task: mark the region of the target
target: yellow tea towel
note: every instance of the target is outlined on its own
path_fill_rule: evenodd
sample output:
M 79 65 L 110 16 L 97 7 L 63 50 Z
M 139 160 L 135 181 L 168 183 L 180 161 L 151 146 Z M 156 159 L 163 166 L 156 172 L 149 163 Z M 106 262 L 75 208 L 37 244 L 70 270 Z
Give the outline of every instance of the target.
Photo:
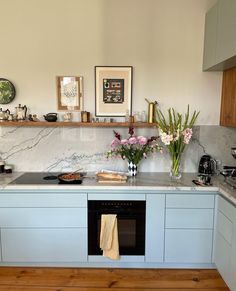
M 103 251 L 103 256 L 107 257 L 114 260 L 118 260 L 119 258 L 119 249 L 118 234 L 117 219 L 117 215 L 115 214 L 103 214 L 101 217 L 101 222 L 100 243 L 100 247 Z

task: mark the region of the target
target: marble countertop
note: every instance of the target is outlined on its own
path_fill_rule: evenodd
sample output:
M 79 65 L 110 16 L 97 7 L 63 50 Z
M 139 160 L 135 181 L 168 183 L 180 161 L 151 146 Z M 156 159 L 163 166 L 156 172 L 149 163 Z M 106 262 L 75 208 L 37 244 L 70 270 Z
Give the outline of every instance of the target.
M 126 183 L 122 183 L 114 184 L 111 183 L 107 184 L 101 184 L 96 181 L 94 173 L 89 173 L 81 185 L 65 184 L 61 185 L 57 184 L 20 184 L 22 185 L 14 184 L 9 184 L 14 180 L 23 174 L 22 172 L 17 172 L 12 174 L 0 174 L 0 189 L 14 190 L 18 189 L 19 190 L 27 189 L 26 190 L 36 189 L 39 190 L 50 189 L 63 190 L 67 189 L 92 190 L 100 190 L 104 189 L 111 190 L 142 190 L 157 191 L 161 190 L 170 191 L 185 191 L 214 192 L 218 191 L 235 205 L 236 205 L 236 190 L 231 187 L 224 182 L 224 178 L 221 176 L 217 176 L 213 177 L 212 182 L 212 186 L 206 186 L 204 187 L 195 185 L 191 180 L 196 179 L 197 175 L 196 173 L 183 173 L 183 174 L 180 180 L 173 180 L 169 177 L 169 173 L 150 172 L 148 173 L 140 173 L 135 177 L 130 177 Z

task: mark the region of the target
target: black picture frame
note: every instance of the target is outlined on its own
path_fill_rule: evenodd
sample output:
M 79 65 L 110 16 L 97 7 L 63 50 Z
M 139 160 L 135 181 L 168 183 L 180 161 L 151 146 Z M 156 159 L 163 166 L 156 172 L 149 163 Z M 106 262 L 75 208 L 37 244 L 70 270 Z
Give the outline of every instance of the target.
M 130 115 L 132 115 L 132 97 L 133 75 L 133 66 L 95 66 L 95 115 L 99 117 L 122 117 L 126 116 L 128 110 Z

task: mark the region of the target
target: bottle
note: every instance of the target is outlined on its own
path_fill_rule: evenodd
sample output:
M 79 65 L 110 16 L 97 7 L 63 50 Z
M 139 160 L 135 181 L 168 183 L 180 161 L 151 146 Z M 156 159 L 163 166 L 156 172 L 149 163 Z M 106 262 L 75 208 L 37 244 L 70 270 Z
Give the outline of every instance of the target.
M 151 102 L 150 102 L 148 106 L 148 123 L 153 123 L 154 121 L 154 113 L 155 103 Z
M 146 112 L 145 111 L 142 111 L 141 116 L 141 121 L 145 123 L 146 121 L 147 123 L 147 119 Z
M 138 111 L 137 110 L 134 114 L 134 118 L 135 122 L 141 122 L 141 113 Z
M 129 110 L 126 110 L 125 117 L 125 122 L 129 122 Z
M 138 122 L 138 112 L 136 110 L 134 113 L 134 122 Z

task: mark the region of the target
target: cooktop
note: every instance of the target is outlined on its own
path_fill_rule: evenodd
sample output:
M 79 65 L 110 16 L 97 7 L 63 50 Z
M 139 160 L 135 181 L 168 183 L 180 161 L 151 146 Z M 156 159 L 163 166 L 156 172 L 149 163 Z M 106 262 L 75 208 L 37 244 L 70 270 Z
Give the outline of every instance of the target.
M 37 185 L 38 184 L 61 184 L 58 179 L 57 176 L 62 173 L 56 172 L 49 172 L 51 173 L 43 172 L 26 172 L 21 176 L 11 182 L 10 184 L 18 185 L 19 184 Z

